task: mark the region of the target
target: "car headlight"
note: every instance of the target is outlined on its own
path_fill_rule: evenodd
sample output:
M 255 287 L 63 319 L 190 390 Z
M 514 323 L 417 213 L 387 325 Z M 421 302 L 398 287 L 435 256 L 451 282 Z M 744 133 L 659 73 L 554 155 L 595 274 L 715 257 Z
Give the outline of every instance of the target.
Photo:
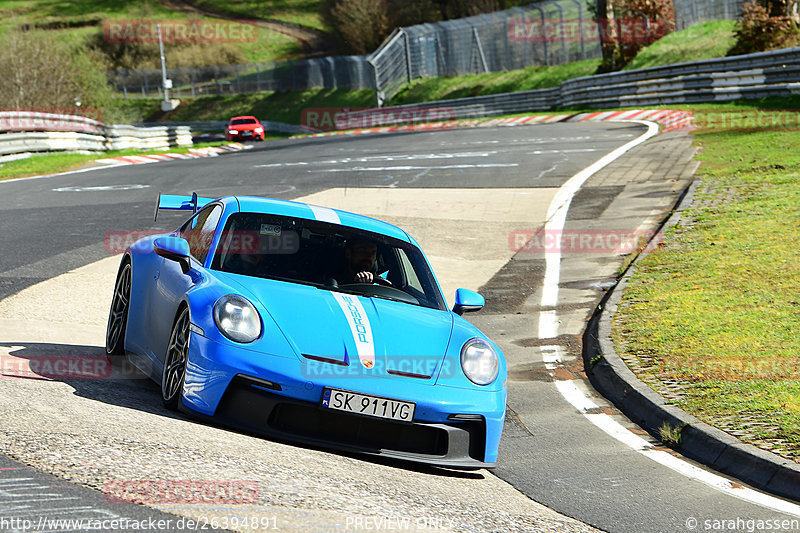
M 491 383 L 496 379 L 499 369 L 499 363 L 497 355 L 493 349 L 483 340 L 479 338 L 473 338 L 465 343 L 461 351 L 461 366 L 466 376 L 474 383 L 478 385 L 487 385 Z
M 230 340 L 241 343 L 251 343 L 261 335 L 262 328 L 261 319 L 253 304 L 243 297 L 236 295 L 227 295 L 220 298 L 214 306 L 214 320 L 220 331 Z
M 228 133 L 231 134 L 237 134 L 239 130 L 229 129 Z
M 263 128 L 259 127 L 256 127 L 255 130 L 256 133 L 262 133 L 264 131 Z

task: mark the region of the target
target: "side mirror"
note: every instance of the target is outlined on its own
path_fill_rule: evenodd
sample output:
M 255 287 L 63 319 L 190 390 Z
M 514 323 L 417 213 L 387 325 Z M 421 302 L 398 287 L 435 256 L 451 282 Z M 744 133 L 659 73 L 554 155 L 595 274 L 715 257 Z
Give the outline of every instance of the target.
M 153 241 L 154 252 L 158 255 L 172 261 L 178 262 L 183 273 L 187 274 L 191 268 L 190 251 L 189 244 L 185 239 L 178 237 L 160 237 Z
M 483 296 L 476 292 L 461 288 L 458 288 L 455 294 L 455 304 L 453 308 L 453 312 L 459 315 L 461 315 L 466 312 L 472 312 L 481 310 L 485 304 L 485 300 Z

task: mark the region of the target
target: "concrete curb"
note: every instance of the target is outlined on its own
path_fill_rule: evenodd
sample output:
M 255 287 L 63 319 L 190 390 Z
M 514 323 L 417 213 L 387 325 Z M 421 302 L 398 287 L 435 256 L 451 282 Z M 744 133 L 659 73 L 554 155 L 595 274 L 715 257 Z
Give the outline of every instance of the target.
M 195 149 L 191 149 L 186 153 L 169 153 L 142 155 L 119 156 L 115 157 L 98 159 L 92 162 L 97 163 L 119 166 L 125 165 L 154 163 L 171 160 L 192 159 L 207 157 L 215 157 L 221 154 L 236 151 L 246 150 L 253 147 L 250 145 L 244 145 L 240 143 L 232 143 L 216 147 L 208 147 Z
M 693 127 L 693 116 L 691 112 L 668 109 L 645 110 L 635 109 L 634 110 L 567 114 L 532 115 L 507 118 L 464 119 L 436 122 L 431 122 L 374 127 L 332 131 L 293 136 L 292 138 L 337 136 L 342 135 L 350 136 L 357 135 L 446 130 L 457 128 L 475 128 L 545 124 L 564 122 L 599 121 L 613 120 L 617 121 L 630 120 L 648 120 L 659 123 L 662 127 L 662 131 Z M 390 116 L 380 118 L 389 122 L 401 119 Z
M 677 449 L 683 455 L 713 468 L 721 473 L 733 476 L 754 487 L 784 498 L 800 501 L 800 466 L 792 461 L 742 442 L 730 435 L 701 421 L 678 408 L 667 404 L 664 398 L 635 376 L 615 350 L 612 338 L 612 320 L 629 279 L 639 261 L 650 252 L 644 251 L 632 264 L 615 287 L 609 290 L 591 317 L 583 337 L 583 355 L 586 371 L 592 385 L 633 421 L 657 438 L 663 423 L 681 429 L 681 442 Z M 696 180 L 685 192 L 661 230 L 677 224 L 683 212 L 691 203 L 700 181 Z

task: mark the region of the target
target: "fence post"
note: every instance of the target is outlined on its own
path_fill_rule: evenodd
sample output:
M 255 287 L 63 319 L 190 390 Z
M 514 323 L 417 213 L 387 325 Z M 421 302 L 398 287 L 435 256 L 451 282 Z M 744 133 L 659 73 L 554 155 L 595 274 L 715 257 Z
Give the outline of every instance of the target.
M 409 37 L 405 29 L 401 26 L 400 31 L 403 35 L 404 41 L 404 51 L 406 63 L 407 75 L 407 81 L 409 84 L 412 80 L 412 72 L 411 61 L 410 46 Z
M 565 63 L 569 61 L 567 50 L 566 41 L 566 37 L 564 33 L 564 22 L 563 9 L 560 3 L 556 2 L 555 5 L 558 10 L 559 14 L 561 32 L 562 50 L 562 63 Z
M 549 56 L 548 43 L 546 33 L 544 30 L 546 22 L 545 17 L 544 11 L 537 5 L 532 5 L 528 7 L 539 11 L 542 22 L 542 27 L 543 31 L 542 36 L 542 42 L 544 50 L 545 61 L 545 65 L 550 65 Z
M 383 101 L 382 92 L 380 89 L 380 85 L 378 73 L 376 64 L 374 63 L 372 59 L 367 59 L 367 63 L 369 64 L 372 69 L 375 83 L 375 104 L 377 108 L 382 107 Z
M 582 3 L 578 0 L 571 0 L 576 4 L 578 8 L 578 29 L 580 36 L 580 40 L 581 58 L 585 60 L 586 58 L 585 47 L 583 19 L 583 8 Z
M 473 30 L 474 43 L 476 44 L 479 57 L 481 61 L 484 72 L 488 74 L 489 70 L 488 66 L 482 45 L 479 34 L 478 35 L 477 27 L 473 26 L 472 30 Z

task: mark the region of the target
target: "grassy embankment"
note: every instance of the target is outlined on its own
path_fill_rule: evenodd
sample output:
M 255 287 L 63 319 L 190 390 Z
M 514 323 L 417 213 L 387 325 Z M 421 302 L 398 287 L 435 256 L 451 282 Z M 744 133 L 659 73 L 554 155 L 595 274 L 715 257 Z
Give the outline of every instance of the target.
M 374 98 L 369 91 L 319 90 L 292 93 L 263 93 L 259 95 L 240 95 L 186 99 L 175 113 L 165 116 L 162 120 L 224 120 L 236 114 L 252 114 L 264 119 L 298 124 L 303 109 L 307 107 L 367 107 L 373 105 Z M 388 105 L 395 105 L 554 87 L 565 80 L 593 74 L 599 63 L 596 59 L 557 66 L 536 66 L 514 71 L 471 75 L 449 78 L 437 78 L 418 80 L 410 84 L 390 101 Z M 733 24 L 730 20 L 702 24 L 667 36 L 642 50 L 632 64 L 643 67 L 724 56 L 733 43 Z M 153 112 L 156 105 L 141 103 L 140 120 L 157 118 L 159 114 Z
M 116 115 L 128 122 L 226 120 L 232 116 L 243 114 L 256 116 L 262 119 L 299 124 L 303 110 L 309 108 L 372 107 L 375 97 L 370 90 L 353 91 L 318 89 L 299 92 L 269 93 L 188 98 L 173 112 L 166 114 L 160 113 L 158 100 L 133 98 L 116 100 Z M 396 104 L 421 102 L 482 94 L 491 94 L 552 87 L 567 79 L 593 74 L 598 62 L 591 60 L 561 66 L 533 67 L 516 71 L 416 81 L 400 93 L 391 103 Z M 721 55 L 724 44 L 714 47 L 710 43 L 727 43 L 731 38 L 731 25 L 726 23 L 711 23 L 671 35 L 641 51 L 640 55 L 674 41 L 670 48 L 683 43 L 688 51 L 679 56 L 681 60 L 696 59 Z M 52 164 L 48 169 L 42 161 L 35 171 L 25 170 L 27 174 L 66 171 L 84 162 L 93 156 L 76 156 L 74 160 L 64 154 L 46 158 L 38 156 L 32 159 L 52 159 Z M 142 4 L 138 2 L 117 3 L 117 11 L 104 13 L 111 18 L 137 17 Z M 9 9 L 10 4 L 16 6 L 14 13 L 17 18 L 24 15 L 34 2 L 4 2 L 0 0 L 0 11 Z M 37 9 L 43 10 L 49 6 L 53 13 L 41 20 L 47 21 L 56 16 L 56 0 L 44 0 Z M 0 165 L 0 174 L 12 176 L 20 162 Z M 169 15 L 158 4 L 151 4 L 152 16 L 165 17 Z M 678 52 L 665 53 L 666 63 L 676 59 Z M 244 6 L 247 2 L 233 2 L 231 9 Z M 85 0 L 77 3 L 94 6 L 99 4 Z M 686 31 L 691 33 L 692 40 L 681 37 Z M 63 17 L 79 16 L 64 12 Z M 80 8 L 89 13 L 94 13 L 89 9 Z M 24 165 L 34 164 L 32 160 Z M 81 12 L 76 6 L 75 13 Z
M 57 0 L 0 0 L 0 32 L 24 25 L 38 26 L 56 32 L 65 43 L 88 43 L 101 32 L 105 21 L 140 21 L 185 20 L 189 18 L 188 14 L 170 9 L 155 0 L 126 0 L 110 2 L 99 2 L 95 0 L 75 0 L 68 2 Z M 258 28 L 255 39 L 242 42 L 213 42 L 192 50 L 188 47 L 165 47 L 167 65 L 180 66 L 200 54 L 219 58 L 235 56 L 242 62 L 266 62 L 295 57 L 301 54 L 301 46 L 287 35 L 264 28 Z M 299 14 L 307 7 L 308 2 L 300 0 L 283 0 L 287 10 L 296 9 Z M 158 68 L 151 58 L 145 68 Z M 211 21 L 226 24 L 226 20 L 207 18 Z M 303 19 L 313 23 L 314 17 L 304 17 Z
M 614 323 L 614 337 L 620 352 L 639 376 L 679 407 L 709 423 L 760 446 L 796 460 L 800 455 L 800 297 L 798 288 L 800 277 L 800 155 L 795 148 L 800 144 L 800 98 L 720 106 L 697 106 L 693 109 L 700 127 L 694 136 L 701 149 L 703 187 L 694 206 L 675 229 L 667 233 L 663 246 L 640 262 L 626 290 Z

